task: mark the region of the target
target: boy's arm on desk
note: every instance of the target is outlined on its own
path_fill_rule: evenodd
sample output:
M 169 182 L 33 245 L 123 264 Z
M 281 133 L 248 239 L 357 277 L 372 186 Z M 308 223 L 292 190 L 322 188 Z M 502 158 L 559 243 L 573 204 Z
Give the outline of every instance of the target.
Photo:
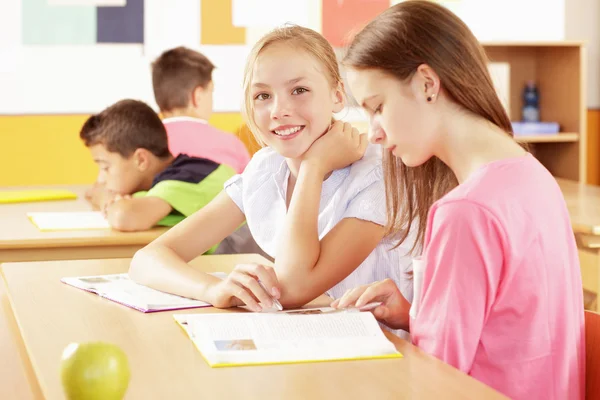
M 106 207 L 106 217 L 109 223 L 114 229 L 122 231 L 138 231 L 149 230 L 159 221 L 171 213 L 172 209 L 171 205 L 164 200 L 157 197 L 148 196 L 140 198 L 121 198 Z

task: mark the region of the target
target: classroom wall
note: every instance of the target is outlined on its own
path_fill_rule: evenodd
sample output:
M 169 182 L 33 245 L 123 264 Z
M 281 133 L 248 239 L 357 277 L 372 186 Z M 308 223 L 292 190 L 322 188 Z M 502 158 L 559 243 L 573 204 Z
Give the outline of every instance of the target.
M 596 0 L 566 0 L 565 17 L 565 38 L 568 40 L 582 40 L 586 43 L 587 55 L 587 96 L 588 108 L 593 109 L 600 109 L 600 1 Z
M 587 158 L 588 162 L 587 169 L 588 183 L 600 186 L 600 0 L 570 0 L 566 2 L 565 17 L 565 30 L 566 38 L 572 40 L 582 40 L 586 41 L 587 57 L 587 80 L 588 128 L 587 132 L 588 146 Z
M 127 7 L 50 6 L 51 0 L 0 0 L 0 91 L 0 186 L 91 182 L 96 172 L 77 136 L 78 130 L 87 116 L 122 98 L 142 99 L 156 108 L 151 89 L 149 63 L 165 49 L 181 44 L 205 52 L 217 66 L 214 76 L 216 112 L 210 122 L 224 130 L 236 133 L 242 122 L 239 112 L 243 64 L 250 46 L 272 27 L 290 21 L 320 31 L 336 47 L 341 48 L 351 33 L 397 0 L 127 0 Z M 565 16 L 573 10 L 565 6 L 566 0 L 437 0 L 465 20 L 480 40 L 520 41 L 559 40 L 565 38 Z M 540 8 L 544 7 L 544 18 L 532 18 Z M 88 4 L 101 4 L 103 0 L 88 0 Z M 110 26 L 113 20 L 121 21 L 120 25 Z M 505 29 L 508 18 L 512 29 Z M 597 0 L 575 0 L 593 2 Z
M 88 115 L 43 115 L 39 116 L 6 116 L 0 117 L 0 186 L 12 186 L 62 184 L 84 184 L 93 182 L 98 171 L 90 156 L 89 152 L 79 139 L 79 130 Z M 221 113 L 213 115 L 209 122 L 222 130 L 233 133 L 237 132 L 242 123 L 242 119 L 240 113 Z M 251 137 L 245 134 L 241 134 L 241 139 L 248 143 L 252 142 Z

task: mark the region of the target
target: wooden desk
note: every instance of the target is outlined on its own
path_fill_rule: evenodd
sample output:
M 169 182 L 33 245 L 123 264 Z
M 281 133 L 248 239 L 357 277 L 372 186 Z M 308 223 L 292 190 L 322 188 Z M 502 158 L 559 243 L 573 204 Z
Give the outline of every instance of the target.
M 4 281 L 0 278 L 0 393 L 0 399 L 17 399 L 22 400 L 39 399 L 43 399 L 39 385 L 34 373 L 9 302 Z
M 577 241 L 583 284 L 587 297 L 591 297 L 587 309 L 598 310 L 597 294 L 594 300 L 594 294 L 600 293 L 600 187 L 580 183 L 563 179 L 557 179 L 567 205 L 574 233 Z
M 126 399 L 188 398 L 225 399 L 237 398 L 252 399 L 304 399 L 308 398 L 375 399 L 497 399 L 505 398 L 484 385 L 421 351 L 410 344 L 394 336 L 389 336 L 405 357 L 400 359 L 319 363 L 211 369 L 186 335 L 175 323 L 170 312 L 144 314 L 63 284 L 58 279 L 71 275 L 117 273 L 127 270 L 129 259 L 122 260 L 11 263 L 2 265 L 11 302 L 35 376 L 9 371 L 13 375 L 17 374 L 21 382 L 37 379 L 42 393 L 48 399 L 63 398 L 59 375 L 59 362 L 63 350 L 70 342 L 106 341 L 118 344 L 128 355 L 132 376 Z M 194 260 L 193 265 L 205 271 L 228 271 L 238 262 L 261 262 L 260 256 L 207 256 Z M 23 356 L 23 347 L 20 341 L 19 350 L 10 357 L 27 363 Z M 197 313 L 226 311 L 206 308 L 177 312 Z M 18 398 L 26 398 L 29 389 L 20 387 L 24 394 Z
M 596 236 L 600 235 L 600 186 L 585 185 L 577 182 L 563 179 L 557 179 L 568 207 L 569 212 L 574 232 L 581 234 L 592 235 Z M 600 247 L 599 244 L 594 247 Z
M 78 194 L 78 198 L 74 200 L 6 204 L 0 204 L 0 262 L 19 261 L 35 261 L 132 257 L 135 252 L 165 232 L 168 228 L 155 228 L 149 231 L 128 233 L 109 230 L 94 230 L 41 232 L 30 221 L 26 216 L 26 212 L 55 211 L 89 211 L 93 209 L 83 196 L 87 186 L 80 186 L 58 186 L 52 187 L 71 190 Z M 19 191 L 25 188 L 14 188 Z M 10 188 L 1 188 L 5 190 Z

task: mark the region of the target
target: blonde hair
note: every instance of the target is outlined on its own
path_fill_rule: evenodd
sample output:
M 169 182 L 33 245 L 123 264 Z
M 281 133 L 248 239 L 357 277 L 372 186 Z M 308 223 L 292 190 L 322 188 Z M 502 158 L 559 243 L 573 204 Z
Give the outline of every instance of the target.
M 248 56 L 244 72 L 243 88 L 244 92 L 244 100 L 242 106 L 242 114 L 253 135 L 261 146 L 265 145 L 260 137 L 258 127 L 254 119 L 254 103 L 251 97 L 251 88 L 254 66 L 261 52 L 270 46 L 277 43 L 288 43 L 305 51 L 317 59 L 323 66 L 328 79 L 332 87 L 335 87 L 342 82 L 337 58 L 333 48 L 327 40 L 320 34 L 311 29 L 295 25 L 290 25 L 277 28 L 268 33 L 259 40 L 254 46 Z

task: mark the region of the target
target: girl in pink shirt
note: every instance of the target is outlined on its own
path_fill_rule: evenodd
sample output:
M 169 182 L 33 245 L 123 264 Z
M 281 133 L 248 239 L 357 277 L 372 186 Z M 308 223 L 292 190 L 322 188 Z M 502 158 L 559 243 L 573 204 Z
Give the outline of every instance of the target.
M 392 281 L 387 280 L 349 290 L 342 298 L 333 303 L 334 307 L 361 306 L 374 300 L 383 303 L 372 312 L 378 319 L 392 328 L 410 330 L 413 344 L 514 399 L 583 399 L 585 370 L 583 296 L 577 251 L 565 202 L 554 178 L 537 160 L 514 141 L 510 121 L 496 94 L 488 72 L 485 53 L 465 24 L 447 9 L 428 1 L 407 1 L 390 8 L 365 27 L 354 39 L 344 60 L 352 93 L 371 116 L 371 140 L 385 147 L 386 188 L 390 231 L 402 240 L 413 223 L 418 225 L 419 239 L 414 250 L 422 250 L 422 260 L 414 265 L 414 299 L 412 307 Z

